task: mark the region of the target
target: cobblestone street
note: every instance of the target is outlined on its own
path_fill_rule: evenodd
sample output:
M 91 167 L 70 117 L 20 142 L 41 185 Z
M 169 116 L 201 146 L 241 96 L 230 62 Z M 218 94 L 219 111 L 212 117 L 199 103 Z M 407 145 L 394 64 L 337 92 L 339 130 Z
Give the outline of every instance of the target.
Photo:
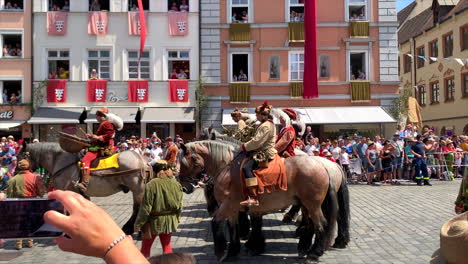
M 343 250 L 329 250 L 321 259 L 322 263 L 429 263 L 432 255 L 438 248 L 439 240 L 439 230 L 442 224 L 453 215 L 453 203 L 458 191 L 460 180 L 452 182 L 434 182 L 432 187 L 419 187 L 414 185 L 384 186 L 350 185 L 352 215 L 351 232 L 351 242 L 348 248 Z M 193 253 L 200 263 L 217 263 L 213 254 L 212 236 L 209 226 L 209 219 L 206 212 L 202 190 L 198 190 L 193 194 L 184 196 L 185 206 L 179 229 L 173 236 L 172 243 L 174 250 Z M 248 257 L 243 250 L 235 263 L 301 263 L 296 254 L 297 239 L 293 237 L 295 229 L 294 225 L 281 224 L 282 214 L 273 214 L 264 217 L 264 229 L 267 240 L 267 252 L 262 256 Z M 14 243 L 10 241 L 0 251 L 0 263 L 103 263 L 99 259 L 83 257 L 61 251 L 49 241 L 37 240 L 33 249 L 14 250 Z M 120 193 L 111 197 L 93 199 L 98 205 L 106 209 L 121 226 L 129 217 L 131 202 L 131 195 Z M 161 253 L 159 240 L 153 244 L 152 255 Z

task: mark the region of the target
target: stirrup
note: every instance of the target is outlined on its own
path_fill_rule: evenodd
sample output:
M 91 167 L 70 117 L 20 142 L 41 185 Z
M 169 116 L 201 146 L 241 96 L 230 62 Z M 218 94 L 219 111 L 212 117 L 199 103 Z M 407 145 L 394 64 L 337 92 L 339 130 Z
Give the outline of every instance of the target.
M 240 202 L 240 205 L 245 206 L 249 206 L 247 207 L 254 206 L 259 206 L 259 201 L 257 199 L 253 199 L 249 197 L 247 200 Z

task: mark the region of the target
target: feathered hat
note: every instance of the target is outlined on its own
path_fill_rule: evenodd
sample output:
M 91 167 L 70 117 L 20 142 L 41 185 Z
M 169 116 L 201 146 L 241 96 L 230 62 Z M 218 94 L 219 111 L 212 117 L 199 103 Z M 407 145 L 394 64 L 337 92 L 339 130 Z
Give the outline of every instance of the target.
M 121 118 L 114 114 L 109 112 L 108 108 L 104 107 L 96 111 L 96 115 L 100 115 L 105 117 L 107 121 L 111 122 L 114 126 L 117 131 L 119 131 L 123 129 L 123 121 Z
M 268 105 L 268 101 L 265 100 L 263 104 L 257 107 L 256 106 L 255 113 L 257 113 L 263 115 L 269 115 L 273 107 L 271 106 L 273 105 Z

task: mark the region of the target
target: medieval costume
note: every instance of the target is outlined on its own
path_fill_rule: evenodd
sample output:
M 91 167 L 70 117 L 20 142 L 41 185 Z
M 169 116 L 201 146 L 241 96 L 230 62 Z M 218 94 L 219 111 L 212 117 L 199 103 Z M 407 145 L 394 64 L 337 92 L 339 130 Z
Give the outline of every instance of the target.
M 90 179 L 90 168 L 92 161 L 101 156 L 107 154 L 111 154 L 113 150 L 114 144 L 114 138 L 116 130 L 120 131 L 123 127 L 123 123 L 122 119 L 115 115 L 110 113 L 107 108 L 100 108 L 96 113 L 96 118 L 100 124 L 97 130 L 96 134 L 92 135 L 88 134 L 86 135 L 91 141 L 91 145 L 85 155 L 81 160 L 82 177 L 81 181 L 77 186 L 81 191 L 85 192 L 89 183 Z
M 250 140 L 254 135 L 256 130 L 255 124 L 255 120 L 252 120 L 246 109 L 241 110 L 235 109 L 231 114 L 233 121 L 237 123 L 237 129 L 233 136 L 233 137 L 242 142 L 246 142 Z
M 257 116 L 257 120 L 262 123 L 257 128 L 254 137 L 250 140 L 242 145 L 242 151 L 250 153 L 251 159 L 244 165 L 243 170 L 245 177 L 245 181 L 249 194 L 249 198 L 241 203 L 241 205 L 258 205 L 257 194 L 257 188 L 258 184 L 257 179 L 253 172 L 259 165 L 263 166 L 273 159 L 277 153 L 275 146 L 275 127 L 270 113 L 272 106 L 265 101 L 263 105 L 257 107 L 255 111 Z
M 165 140 L 167 147 L 165 159 L 167 161 L 169 168 L 170 168 L 174 171 L 176 170 L 177 162 L 177 158 L 178 150 L 179 150 L 176 144 L 174 144 L 173 140 L 171 137 L 167 137 Z
M 29 171 L 30 166 L 28 161 L 23 159 L 18 164 L 17 170 L 17 174 L 8 182 L 9 186 L 7 190 L 6 194 L 8 198 L 27 198 L 42 197 L 46 193 L 46 189 L 43 182 L 41 177 L 37 176 Z M 22 240 L 17 240 L 15 248 L 18 250 L 22 248 Z M 33 240 L 28 238 L 27 243 L 27 247 L 30 248 L 33 246 Z
M 168 166 L 167 161 L 159 160 L 154 167 L 157 177 L 146 184 L 145 191 L 141 206 L 138 213 L 135 224 L 135 230 L 141 230 L 143 238 L 141 252 L 145 257 L 149 257 L 152 244 L 157 236 L 159 235 L 164 254 L 172 253 L 170 241 L 172 232 L 176 231 L 179 224 L 179 219 L 182 209 L 182 201 L 183 195 L 181 186 L 177 181 L 173 179 L 173 173 Z
M 459 192 L 455 202 L 456 207 L 455 208 L 455 212 L 458 214 L 468 211 L 468 167 L 465 167 L 462 182 L 461 181 Z M 460 144 L 461 149 L 465 152 L 465 159 L 467 159 L 468 161 L 468 136 L 463 136 L 463 135 L 459 137 L 464 141 L 464 142 Z M 465 164 L 467 164 L 466 161 Z
M 283 127 L 278 135 L 276 140 L 275 147 L 279 155 L 285 158 L 295 156 L 295 152 L 294 152 L 296 145 L 296 132 L 294 128 L 291 123 L 291 120 L 297 120 L 297 116 L 298 116 L 296 111 L 290 108 L 284 108 L 280 113 L 279 119 Z

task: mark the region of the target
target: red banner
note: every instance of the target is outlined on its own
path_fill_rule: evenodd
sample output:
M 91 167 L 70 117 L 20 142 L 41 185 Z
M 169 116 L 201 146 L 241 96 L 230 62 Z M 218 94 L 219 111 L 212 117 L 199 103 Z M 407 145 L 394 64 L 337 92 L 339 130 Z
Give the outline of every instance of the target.
M 59 12 L 55 11 L 57 12 L 48 12 L 47 15 L 47 29 L 48 35 L 65 35 L 67 30 L 67 22 L 68 12 Z
M 99 11 L 95 11 L 91 12 L 88 12 L 88 34 L 93 35 L 105 35 L 107 34 L 108 24 L 108 16 L 107 12 Z
M 169 32 L 171 36 L 184 36 L 188 34 L 188 13 L 186 12 L 168 12 L 169 28 Z
M 65 103 L 66 101 L 66 86 L 67 80 L 49 80 L 47 84 L 47 102 L 50 103 Z
M 87 83 L 87 98 L 88 102 L 104 102 L 106 101 L 107 87 L 107 80 L 88 80 Z
M 169 85 L 169 90 L 170 102 L 188 102 L 188 80 L 170 80 L 168 81 Z
M 141 24 L 139 16 L 139 12 L 135 11 L 136 12 L 128 12 L 128 21 L 129 31 L 129 35 L 140 35 L 142 27 L 141 28 Z M 147 18 L 147 13 L 145 13 L 145 22 Z
M 128 101 L 131 102 L 148 102 L 148 81 L 146 80 L 131 80 L 133 81 L 128 81 Z
M 140 33 L 140 47 L 139 66 L 140 64 L 140 60 L 144 49 L 144 45 L 146 40 L 147 32 L 146 20 L 144 12 L 142 0 L 138 0 L 139 16 L 140 24 L 141 28 Z
M 308 99 L 318 97 L 318 83 L 317 54 L 317 13 L 316 0 L 305 0 L 304 7 L 305 11 L 304 28 L 305 33 L 304 56 L 304 67 L 303 90 L 303 98 Z

